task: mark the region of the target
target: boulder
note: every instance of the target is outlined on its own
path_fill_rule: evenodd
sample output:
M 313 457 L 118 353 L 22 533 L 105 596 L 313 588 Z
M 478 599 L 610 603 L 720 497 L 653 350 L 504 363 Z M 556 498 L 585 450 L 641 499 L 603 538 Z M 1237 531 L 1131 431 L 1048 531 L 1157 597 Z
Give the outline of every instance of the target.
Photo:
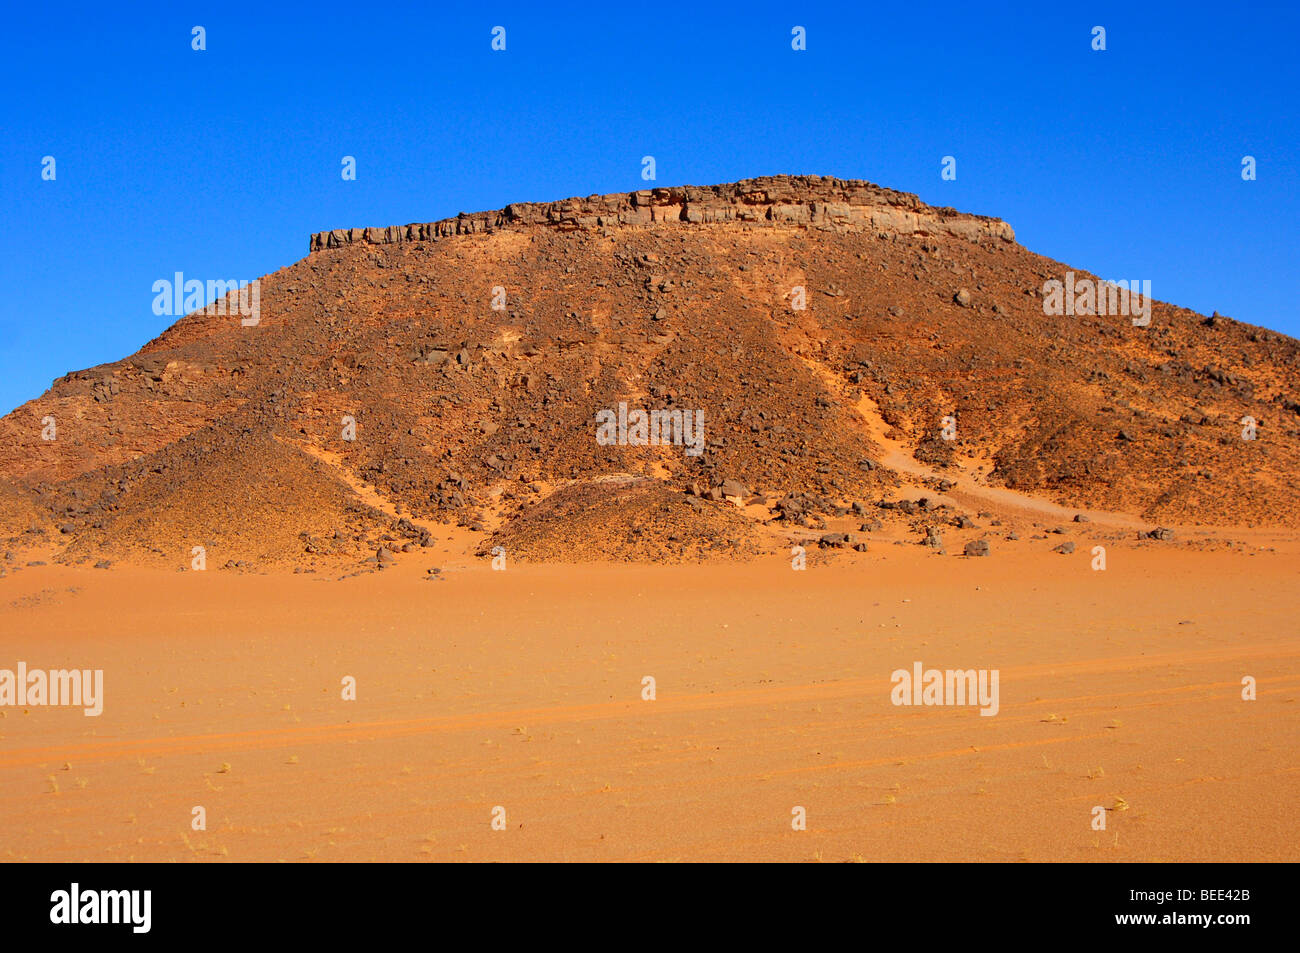
M 748 498 L 751 494 L 750 490 L 742 483 L 737 480 L 728 478 L 722 481 L 720 487 L 723 497 L 737 497 L 743 499 Z

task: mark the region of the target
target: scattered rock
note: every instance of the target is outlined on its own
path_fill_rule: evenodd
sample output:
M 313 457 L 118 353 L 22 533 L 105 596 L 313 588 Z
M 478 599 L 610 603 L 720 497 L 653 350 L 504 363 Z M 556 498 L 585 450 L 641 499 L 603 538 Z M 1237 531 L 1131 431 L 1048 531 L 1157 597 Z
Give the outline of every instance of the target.
M 743 500 L 751 495 L 749 490 L 744 484 L 737 480 L 728 478 L 722 481 L 720 488 L 723 497 L 735 497 Z

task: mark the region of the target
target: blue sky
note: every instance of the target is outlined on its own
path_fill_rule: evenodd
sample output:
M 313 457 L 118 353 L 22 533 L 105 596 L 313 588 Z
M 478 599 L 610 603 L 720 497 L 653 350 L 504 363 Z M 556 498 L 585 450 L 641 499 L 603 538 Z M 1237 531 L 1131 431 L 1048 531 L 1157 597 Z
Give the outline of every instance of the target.
M 1005 218 L 1030 249 L 1109 277 L 1150 278 L 1156 298 L 1298 335 L 1298 118 L 1300 7 L 1183 3 L 919 4 L 539 4 L 335 3 L 11 4 L 0 44 L 0 414 L 37 395 L 61 374 L 131 354 L 175 319 L 153 314 L 153 282 L 179 271 L 201 279 L 255 278 L 304 257 L 309 233 L 329 228 L 427 221 L 510 203 L 642 188 L 640 157 L 655 155 L 658 185 L 708 184 L 764 174 L 816 173 L 859 178 L 919 194 L 924 201 Z M 357 157 L 357 181 L 339 175 L 344 155 Z M 957 158 L 957 180 L 939 177 L 944 155 Z M 807 30 L 807 51 L 791 50 L 791 28 Z M 1093 26 L 1106 27 L 1106 51 L 1091 50 Z M 1257 159 L 1257 180 L 1240 178 L 1245 154 Z M 506 27 L 506 52 L 489 48 L 496 25 Z M 206 51 L 190 49 L 194 25 L 206 28 Z M 41 180 L 42 157 L 55 156 L 57 179 Z

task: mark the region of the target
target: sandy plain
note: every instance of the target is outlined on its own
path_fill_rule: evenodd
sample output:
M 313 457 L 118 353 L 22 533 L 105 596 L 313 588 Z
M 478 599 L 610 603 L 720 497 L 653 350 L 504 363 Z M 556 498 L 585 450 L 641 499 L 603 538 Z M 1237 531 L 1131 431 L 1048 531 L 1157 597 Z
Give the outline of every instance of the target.
M 995 542 L 989 558 L 938 556 L 910 541 L 873 540 L 869 553 L 810 554 L 806 571 L 793 571 L 789 557 L 699 566 L 511 564 L 496 572 L 459 537 L 381 571 L 344 579 L 316 574 L 27 567 L 0 580 L 0 667 L 104 669 L 104 714 L 52 707 L 0 708 L 0 857 L 6 860 L 319 861 L 722 861 L 1023 861 L 1296 860 L 1300 855 L 1300 642 L 1295 633 L 1300 540 L 1285 532 L 1203 530 L 1179 544 L 1107 542 L 1107 569 L 1095 571 L 1086 528 L 1073 555 L 1054 554 L 1042 541 Z M 893 705 L 890 674 L 919 662 L 928 668 L 999 670 L 999 714 L 987 718 L 976 707 Z M 1244 676 L 1256 679 L 1257 699 L 1242 699 Z M 356 700 L 343 700 L 344 677 L 356 678 Z M 206 809 L 206 830 L 192 829 L 194 807 Z M 808 829 L 793 830 L 794 808 L 805 808 Z M 655 700 L 642 699 L 644 677 L 655 679 Z M 1105 831 L 1094 830 L 1095 807 L 1104 808 Z

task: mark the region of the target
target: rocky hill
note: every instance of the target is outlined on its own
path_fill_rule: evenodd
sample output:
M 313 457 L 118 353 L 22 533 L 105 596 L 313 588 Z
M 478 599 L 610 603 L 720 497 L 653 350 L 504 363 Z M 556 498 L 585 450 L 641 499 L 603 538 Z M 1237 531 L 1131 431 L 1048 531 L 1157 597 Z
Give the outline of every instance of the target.
M 1285 335 L 1155 301 L 1145 327 L 1123 315 L 1047 314 L 1045 282 L 1096 276 L 1029 252 L 1004 221 L 939 208 L 864 182 L 815 177 L 770 177 L 711 187 L 664 188 L 501 209 L 427 224 L 325 231 L 311 237 L 308 257 L 261 279 L 258 323 L 212 306 L 187 315 L 133 356 L 68 375 L 0 421 L 0 534 L 12 547 L 42 541 L 65 560 L 138 559 L 185 566 L 193 545 L 205 546 L 214 565 L 311 564 L 420 548 L 446 523 L 482 531 L 482 553 L 500 545 L 524 558 L 700 559 L 762 552 L 774 532 L 897 515 L 882 502 L 969 485 L 1166 524 L 1297 526 L 1300 349 Z M 680 440 L 638 446 L 638 410 L 667 425 L 689 411 L 702 436 L 696 452 Z M 597 438 L 602 411 L 622 422 L 612 443 Z M 1254 420 L 1254 440 L 1243 439 L 1243 417 Z

